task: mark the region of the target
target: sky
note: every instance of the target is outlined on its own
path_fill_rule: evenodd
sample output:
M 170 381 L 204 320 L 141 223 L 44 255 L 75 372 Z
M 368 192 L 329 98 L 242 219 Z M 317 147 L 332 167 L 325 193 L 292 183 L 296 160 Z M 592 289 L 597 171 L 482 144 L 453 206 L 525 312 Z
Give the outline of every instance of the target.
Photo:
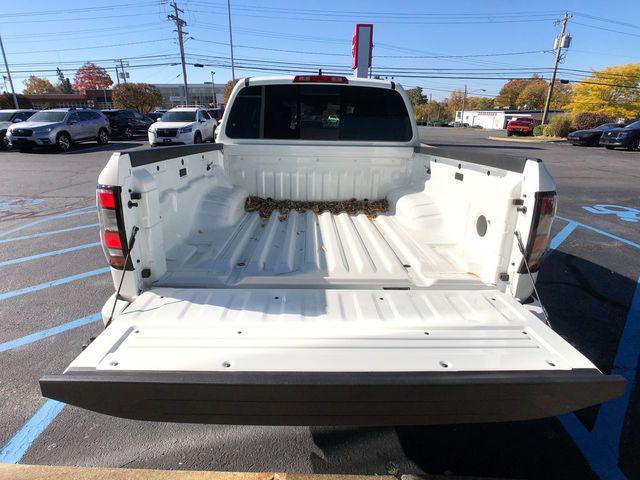
M 322 68 L 323 72 L 350 73 L 351 39 L 355 23 L 373 23 L 374 29 L 373 74 L 393 78 L 407 88 L 420 86 L 435 99 L 445 98 L 453 89 L 467 87 L 472 95 L 495 96 L 507 78 L 528 77 L 535 73 L 548 78 L 553 64 L 553 42 L 561 27 L 553 22 L 567 11 L 573 13 L 566 30 L 573 38 L 557 77 L 572 80 L 584 78 L 591 70 L 613 65 L 640 61 L 640 0 L 624 0 L 615 3 L 616 8 L 604 8 L 603 0 L 557 1 L 538 0 L 534 2 L 482 0 L 447 2 L 436 1 L 326 0 L 315 2 L 299 0 L 231 0 L 231 8 L 236 77 L 282 74 L 306 73 Z M 152 0 L 30 0 L 26 2 L 3 2 L 0 30 L 17 91 L 22 90 L 24 80 L 30 73 L 56 80 L 55 69 L 59 65 L 70 78 L 84 61 L 92 61 L 108 69 L 115 83 L 115 60 L 122 58 L 129 66 L 130 82 L 181 83 L 182 77 L 175 25 L 166 18 L 171 9 L 168 1 Z M 211 81 L 211 71 L 215 71 L 215 82 L 221 84 L 231 79 L 227 0 L 175 0 L 184 13 L 188 80 L 190 84 Z M 204 68 L 193 67 L 193 63 L 205 64 Z

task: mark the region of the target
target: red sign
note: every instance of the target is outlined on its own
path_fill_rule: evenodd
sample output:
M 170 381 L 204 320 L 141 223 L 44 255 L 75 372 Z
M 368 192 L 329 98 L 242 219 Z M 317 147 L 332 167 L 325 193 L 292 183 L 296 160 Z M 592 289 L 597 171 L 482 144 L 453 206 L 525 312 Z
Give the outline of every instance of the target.
M 352 64 L 351 68 L 356 70 L 358 63 L 358 54 L 359 38 L 361 34 L 366 34 L 366 29 L 363 33 L 359 31 L 364 27 L 367 27 L 369 30 L 369 53 L 368 57 L 367 68 L 370 68 L 372 63 L 372 50 L 373 44 L 372 40 L 373 36 L 373 24 L 356 24 L 353 35 L 352 40 Z

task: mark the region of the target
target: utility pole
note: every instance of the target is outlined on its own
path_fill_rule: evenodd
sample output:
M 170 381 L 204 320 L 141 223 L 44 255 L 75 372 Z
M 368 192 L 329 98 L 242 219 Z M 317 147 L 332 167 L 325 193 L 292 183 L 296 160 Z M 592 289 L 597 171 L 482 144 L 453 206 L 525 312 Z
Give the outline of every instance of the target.
M 121 58 L 120 61 L 119 59 L 121 73 L 123 81 L 126 85 L 127 81 L 127 74 L 125 71 L 123 61 Z
M 430 92 L 429 96 L 428 109 L 428 118 L 427 123 L 428 125 L 431 121 L 431 107 L 432 99 L 432 95 Z
M 541 123 L 546 125 L 548 118 L 549 110 L 551 101 L 559 62 L 561 57 L 561 53 L 563 46 L 567 22 L 573 16 L 566 11 L 563 18 L 554 22 L 554 24 L 562 23 L 561 33 L 557 40 L 557 44 L 555 60 L 546 99 Z
M 15 93 L 14 87 L 5 52 L 1 36 L 0 37 L 0 48 L 2 51 L 2 53 L 7 74 L 11 90 L 15 109 L 19 109 L 19 106 L 16 94 Z
M 120 76 L 118 67 L 116 62 L 116 64 L 115 68 L 116 74 L 117 83 L 119 86 L 120 82 Z
M 235 80 L 235 73 L 234 54 L 233 47 L 232 30 L 231 13 L 230 0 L 227 0 L 228 6 L 228 20 L 229 32 L 230 46 L 231 60 L 232 78 L 234 82 Z
M 464 123 L 464 113 L 466 104 L 467 92 L 467 86 L 465 83 L 464 92 L 462 106 L 461 114 L 460 127 L 463 127 Z
M 184 94 L 185 104 L 188 104 L 188 87 L 186 67 L 185 61 L 184 46 L 183 38 L 185 33 L 183 31 L 183 27 L 187 25 L 186 21 L 180 18 L 179 14 L 185 12 L 179 8 L 174 0 L 170 5 L 174 10 L 174 14 L 168 16 L 169 19 L 174 21 L 176 25 L 177 29 L 180 52 L 182 68 L 184 88 Z

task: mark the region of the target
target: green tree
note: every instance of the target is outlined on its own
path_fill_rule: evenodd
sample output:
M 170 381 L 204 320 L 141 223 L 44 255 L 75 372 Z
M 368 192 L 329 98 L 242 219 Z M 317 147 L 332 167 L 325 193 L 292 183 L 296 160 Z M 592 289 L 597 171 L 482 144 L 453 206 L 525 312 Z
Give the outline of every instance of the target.
M 573 94 L 569 106 L 573 113 L 588 112 L 598 112 L 616 118 L 623 118 L 627 119 L 636 118 L 640 113 L 640 70 L 640 63 L 630 63 L 632 64 L 619 65 L 607 67 L 599 71 L 595 71 L 582 83 L 576 83 L 573 87 Z
M 482 97 L 477 99 L 475 106 L 476 109 L 481 110 L 490 109 L 494 108 L 494 99 L 492 98 Z
M 162 101 L 162 95 L 158 88 L 153 85 L 145 83 L 123 83 L 114 87 L 112 94 L 113 103 L 116 108 L 133 108 L 142 113 L 147 113 L 157 106 L 161 105 Z
M 426 103 L 427 100 L 423 94 L 423 89 L 418 86 L 413 88 L 406 90 L 406 93 L 411 103 L 414 107 L 421 104 Z
M 59 93 L 66 94 L 73 94 L 73 89 L 70 80 L 64 76 L 64 74 L 59 67 L 56 69 L 58 80 L 57 89 Z

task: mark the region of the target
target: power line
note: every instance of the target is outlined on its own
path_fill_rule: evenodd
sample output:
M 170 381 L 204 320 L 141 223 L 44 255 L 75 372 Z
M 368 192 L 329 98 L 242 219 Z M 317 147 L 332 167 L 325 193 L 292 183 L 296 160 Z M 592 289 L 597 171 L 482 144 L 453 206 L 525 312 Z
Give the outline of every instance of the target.
M 107 45 L 101 45 L 85 47 L 79 47 L 63 49 L 55 49 L 34 51 L 20 52 L 12 52 L 12 55 L 26 55 L 38 53 L 46 53 L 68 51 L 88 50 L 91 49 L 105 48 L 122 46 L 126 46 L 142 44 L 155 43 L 162 41 L 169 41 L 172 39 L 164 38 L 159 39 L 149 40 L 137 42 L 131 42 L 115 44 Z

